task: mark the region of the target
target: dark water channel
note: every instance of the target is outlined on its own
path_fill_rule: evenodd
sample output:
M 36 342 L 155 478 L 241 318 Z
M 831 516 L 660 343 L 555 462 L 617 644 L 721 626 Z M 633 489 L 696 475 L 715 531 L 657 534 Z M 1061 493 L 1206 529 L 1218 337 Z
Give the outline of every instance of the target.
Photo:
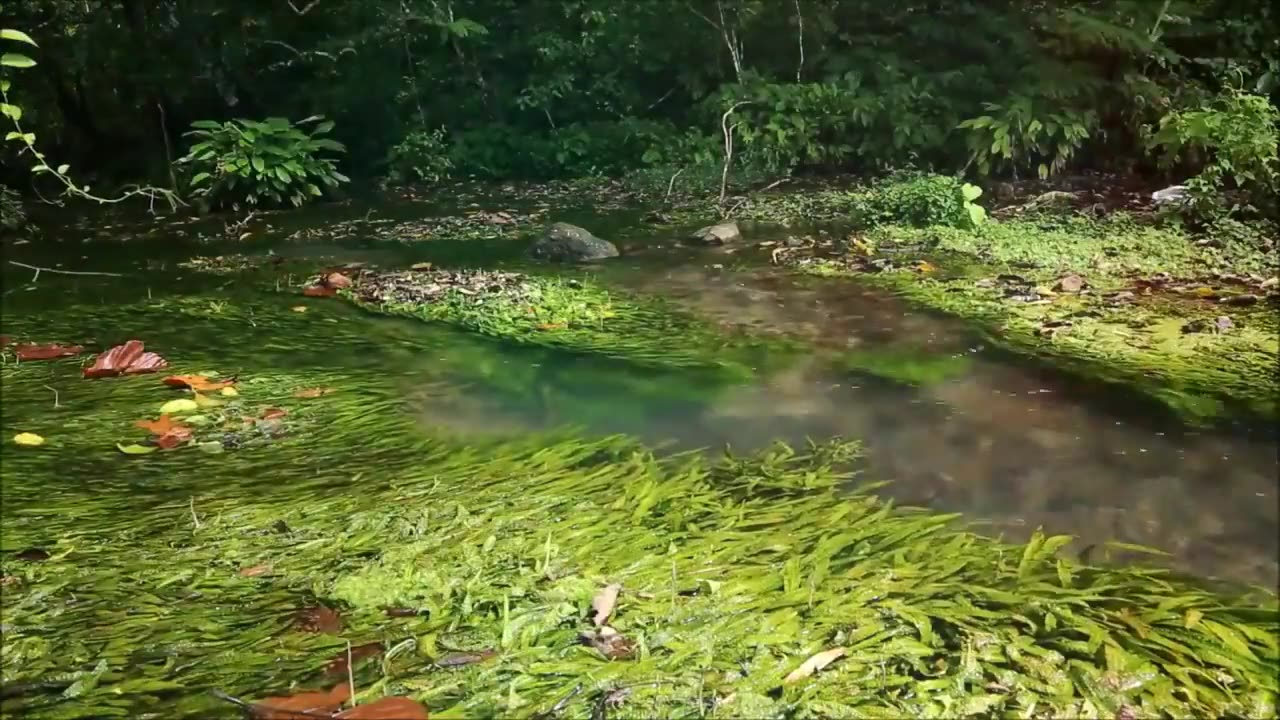
M 587 356 L 515 347 L 409 321 L 368 318 L 378 337 L 434 337 L 435 357 L 351 352 L 351 357 L 397 377 L 413 412 L 427 431 L 491 437 L 573 425 L 588 434 L 625 433 L 679 448 L 755 448 L 777 441 L 800 442 L 837 435 L 860 439 L 866 446 L 865 478 L 892 481 L 884 491 L 903 502 L 963 513 L 997 533 L 1020 539 L 1038 527 L 1079 536 L 1083 545 L 1113 540 L 1165 548 L 1178 566 L 1200 574 L 1274 585 L 1280 577 L 1280 506 L 1277 502 L 1277 447 L 1273 437 L 1242 430 L 1199 431 L 1180 426 L 1121 392 L 990 351 L 961 323 L 913 310 L 893 296 L 848 282 L 788 277 L 755 260 L 720 251 L 675 249 L 669 234 L 656 233 L 629 219 L 603 218 L 598 224 L 635 251 L 592 274 L 616 286 L 664 297 L 730 329 L 802 339 L 816 348 L 800 360 L 712 394 L 681 392 L 693 380 Z M 187 230 L 136 243 L 86 242 L 76 268 L 141 267 L 180 285 L 173 263 L 194 254 L 273 251 L 281 255 L 394 264 L 428 260 L 442 264 L 515 262 L 520 242 L 433 242 L 406 244 L 368 239 L 282 241 L 198 242 Z M 54 261 L 48 249 L 6 247 L 6 258 L 36 264 Z M 93 301 L 98 286 L 86 280 L 68 290 L 67 300 Z M 291 228 L 329 224 L 334 218 L 320 215 L 282 219 Z M 221 293 L 219 284 L 200 279 L 198 292 Z M 13 291 L 20 277 L 8 267 L 6 292 Z

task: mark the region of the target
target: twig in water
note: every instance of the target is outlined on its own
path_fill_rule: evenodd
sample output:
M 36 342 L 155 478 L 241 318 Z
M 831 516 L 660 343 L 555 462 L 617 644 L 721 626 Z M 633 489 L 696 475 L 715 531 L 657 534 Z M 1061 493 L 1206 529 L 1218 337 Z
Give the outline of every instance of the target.
M 684 172 L 685 168 L 681 168 L 675 172 L 670 179 L 666 194 L 663 199 L 664 204 L 668 202 L 674 188 L 674 184 L 678 176 Z
M 118 273 L 91 271 L 74 271 L 62 270 L 32 265 L 15 261 L 10 261 L 11 265 L 35 270 L 36 272 L 31 281 L 34 283 L 38 278 L 41 272 L 46 272 L 60 274 L 82 276 L 100 276 L 123 277 L 124 275 Z
M 54 394 L 54 408 L 57 409 L 60 407 L 59 400 L 59 394 L 56 388 L 54 388 L 48 385 L 44 385 L 44 387 L 51 390 Z
M 350 640 L 346 640 L 347 664 L 347 669 L 349 688 L 350 693 L 349 702 L 351 707 L 355 707 L 355 699 L 356 691 L 354 683 L 353 668 L 352 648 Z
M 194 496 L 191 496 L 189 500 L 189 504 L 191 516 L 193 521 L 194 528 L 197 530 L 201 529 L 202 526 L 195 511 L 194 506 Z

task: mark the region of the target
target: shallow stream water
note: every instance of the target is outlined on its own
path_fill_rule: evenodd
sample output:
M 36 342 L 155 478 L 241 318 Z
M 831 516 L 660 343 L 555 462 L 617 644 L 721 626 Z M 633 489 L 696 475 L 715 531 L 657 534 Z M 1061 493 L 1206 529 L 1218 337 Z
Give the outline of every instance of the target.
M 43 274 L 5 265 L 5 318 L 59 316 L 54 326 L 76 336 L 43 339 L 118 342 L 133 336 L 232 365 L 250 358 L 284 368 L 327 367 L 375 372 L 392 382 L 404 410 L 426 431 L 484 440 L 571 426 L 584 435 L 623 433 L 675 449 L 758 448 L 778 440 L 794 443 L 840 435 L 861 440 L 868 451 L 861 468 L 866 479 L 892 481 L 883 492 L 904 503 L 957 512 L 1015 540 L 1038 528 L 1080 536 L 1081 545 L 1120 541 L 1164 548 L 1177 566 L 1199 574 L 1273 586 L 1280 576 L 1275 438 L 1245 428 L 1192 431 L 1117 388 L 1105 387 L 990 350 L 962 323 L 913 310 L 891 295 L 846 281 L 791 278 L 754 257 L 677 247 L 678 235 L 655 232 L 631 214 L 565 216 L 625 245 L 627 255 L 590 273 L 608 284 L 663 297 L 732 331 L 789 337 L 812 343 L 812 353 L 737 385 L 703 387 L 699 378 L 589 356 L 515 346 L 413 321 L 373 317 L 332 301 L 309 303 L 307 343 L 280 332 L 278 322 L 254 324 L 252 307 L 268 316 L 295 302 L 296 297 L 240 286 L 233 276 L 206 276 L 176 267 L 187 256 L 241 252 L 398 265 L 414 262 L 519 266 L 520 241 L 438 240 L 404 244 L 374 238 L 375 230 L 338 240 L 324 239 L 326 229 L 344 220 L 377 216 L 401 220 L 423 213 L 421 205 L 334 208 L 269 218 L 274 231 L 241 242 L 223 236 L 218 225 L 180 226 L 132 239 L 143 227 L 97 228 L 102 237 L 83 241 L 74 234 L 6 249 L 5 260 L 72 270 L 128 273 L 128 278 Z M 107 469 L 118 457 L 62 457 L 59 477 L 21 478 L 6 473 L 6 501 L 24 503 L 41 494 L 75 495 L 87 476 L 119 477 L 142 503 L 164 493 L 144 479 Z M 208 307 L 202 322 L 111 315 L 111 305 L 168 297 Z M 5 438 L 22 429 L 25 402 L 46 402 L 23 394 L 3 403 Z M 282 492 L 271 467 L 262 467 L 257 481 Z M 785 230 L 756 229 L 753 239 L 784 238 Z M 66 316 L 77 307 L 98 307 L 91 317 Z

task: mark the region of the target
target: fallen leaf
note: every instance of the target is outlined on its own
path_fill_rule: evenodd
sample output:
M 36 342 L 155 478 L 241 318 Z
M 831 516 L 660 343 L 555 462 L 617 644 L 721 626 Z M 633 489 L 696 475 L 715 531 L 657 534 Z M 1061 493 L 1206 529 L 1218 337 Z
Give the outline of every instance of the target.
M 14 352 L 20 361 L 44 360 L 79 355 L 83 350 L 82 346 L 70 345 L 63 345 L 59 343 L 49 344 L 19 344 L 14 347 Z
M 199 406 L 194 400 L 185 398 L 179 398 L 167 402 L 162 405 L 159 412 L 162 416 L 193 412 L 199 410 Z
M 562 329 L 565 327 L 565 323 L 543 323 L 536 326 L 536 330 L 545 331 Z
M 421 704 L 407 697 L 394 696 L 382 698 L 371 703 L 360 705 L 337 714 L 334 720 L 429 720 L 428 710 Z
M 1195 288 L 1192 293 L 1198 297 L 1207 299 L 1215 297 L 1217 294 L 1213 288 L 1206 286 Z
M 327 275 L 324 280 L 324 285 L 330 288 L 343 289 L 351 287 L 353 283 L 349 277 L 341 273 L 334 272 Z
M 340 710 L 343 704 L 351 698 L 350 687 L 347 683 L 340 683 L 329 691 L 307 691 L 288 696 L 272 697 L 265 698 L 253 704 L 250 709 L 251 716 L 257 720 L 306 720 L 333 714 Z
M 295 306 L 290 309 L 296 313 L 304 313 L 308 311 L 308 307 L 299 305 L 301 306 Z
M 334 392 L 333 388 L 316 387 L 297 390 L 293 395 L 295 398 L 306 399 L 316 398 Z
M 935 272 L 937 267 L 925 260 L 921 260 L 916 263 L 915 270 L 924 274 Z
M 297 629 L 308 632 L 336 635 L 341 633 L 343 625 L 341 617 L 337 611 L 322 605 L 302 609 L 295 614 L 294 625 Z
M 799 667 L 786 676 L 783 683 L 790 684 L 809 677 L 846 654 L 846 647 L 837 647 L 816 654 L 809 658 Z
M 32 433 L 24 432 L 16 434 L 13 438 L 14 443 L 21 446 L 32 447 L 43 445 L 45 440 L 42 436 Z
M 147 430 L 154 435 L 163 435 L 169 432 L 176 428 L 181 428 L 186 427 L 179 423 L 175 423 L 168 414 L 162 414 L 158 420 L 140 420 L 135 422 L 135 426 Z
M 196 392 L 207 392 L 221 389 L 233 385 L 236 380 L 212 381 L 205 377 L 198 375 L 179 375 L 165 377 L 163 380 L 164 384 L 175 387 L 184 387 L 189 388 Z
M 441 667 L 459 667 L 479 663 L 496 656 L 497 652 L 492 649 L 485 649 L 475 652 L 460 652 L 450 653 L 436 660 L 435 664 Z
M 225 397 L 237 397 L 239 394 L 237 389 L 233 387 L 225 387 L 220 390 L 220 394 Z
M 140 455 L 152 453 L 159 449 L 156 445 L 143 445 L 135 444 L 125 445 L 117 443 L 118 450 L 126 454 L 135 455 Z
M 6 335 L 0 335 L 0 348 L 4 347 L 11 343 L 12 340 L 10 336 Z
M 209 397 L 198 392 L 193 392 L 193 400 L 200 409 L 215 407 L 225 404 L 224 401 Z M 223 390 L 233 390 L 233 388 L 223 388 Z
M 609 626 L 601 626 L 598 631 L 585 633 L 579 636 L 581 641 L 592 646 L 608 659 L 624 659 L 630 657 L 634 651 L 634 644 Z
M 155 445 L 160 448 L 168 450 L 173 449 L 186 442 L 192 438 L 193 432 L 190 428 L 179 426 L 168 432 L 159 436 L 154 439 Z
M 225 451 L 225 447 L 221 441 L 214 440 L 200 443 L 198 443 L 195 447 L 201 451 L 208 454 L 220 454 Z
M 143 342 L 135 339 L 109 349 L 96 357 L 93 365 L 83 371 L 84 378 L 96 378 L 116 376 L 122 374 L 135 374 L 156 371 L 167 367 L 167 361 L 157 354 L 145 351 Z
M 413 271 L 428 271 L 432 270 L 433 264 L 429 262 L 422 262 L 411 265 L 409 269 Z
M 258 577 L 271 571 L 271 565 L 267 564 L 262 564 L 243 568 L 237 572 L 240 577 Z
M 304 289 L 302 294 L 307 297 L 331 297 L 337 294 L 335 288 L 322 285 L 313 285 Z
M 598 627 L 603 626 L 607 621 L 615 608 L 621 585 L 615 583 L 607 586 L 598 592 L 592 601 L 591 605 L 593 613 L 592 622 Z
M 364 659 L 381 655 L 385 649 L 381 642 L 372 642 L 350 648 L 350 663 L 354 664 Z M 325 666 L 325 672 L 330 675 L 346 675 L 350 668 L 347 650 L 343 650 L 328 661 Z
M 261 417 L 265 420 L 269 420 L 281 418 L 287 415 L 287 411 L 281 408 L 273 407 L 263 409 Z

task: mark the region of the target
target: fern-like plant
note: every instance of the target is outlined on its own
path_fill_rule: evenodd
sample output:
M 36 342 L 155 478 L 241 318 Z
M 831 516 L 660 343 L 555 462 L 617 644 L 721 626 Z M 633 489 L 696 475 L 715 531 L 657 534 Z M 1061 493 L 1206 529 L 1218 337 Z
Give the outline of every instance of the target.
M 336 159 L 321 156 L 325 152 L 345 152 L 345 147 L 339 142 L 324 136 L 332 130 L 334 123 L 319 116 L 312 116 L 294 124 L 284 118 L 275 117 L 260 121 L 237 119 L 224 122 L 200 121 L 191 124 L 194 129 L 185 134 L 198 140 L 176 164 L 189 168 L 192 174 L 188 183 L 193 195 L 207 198 L 213 205 L 228 206 L 238 210 L 242 204 L 257 206 L 262 204 L 299 206 L 310 199 L 323 196 L 322 186 L 333 188 L 350 179 L 338 171 Z M 299 127 L 315 123 L 309 132 Z

